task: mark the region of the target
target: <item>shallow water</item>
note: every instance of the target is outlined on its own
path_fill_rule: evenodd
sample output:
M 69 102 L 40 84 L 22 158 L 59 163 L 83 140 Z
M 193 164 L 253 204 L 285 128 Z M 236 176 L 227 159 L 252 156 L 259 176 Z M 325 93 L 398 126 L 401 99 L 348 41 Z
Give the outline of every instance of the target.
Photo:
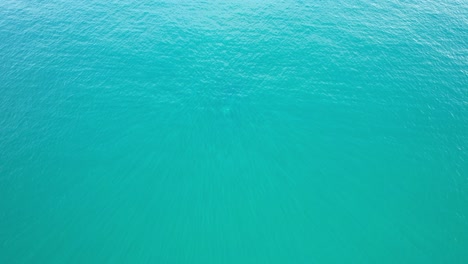
M 456 263 L 468 263 L 468 35 L 468 2 L 455 0 L 313 1 L 203 1 L 183 0 L 141 1 L 1 0 L 0 13 L 0 263 Z

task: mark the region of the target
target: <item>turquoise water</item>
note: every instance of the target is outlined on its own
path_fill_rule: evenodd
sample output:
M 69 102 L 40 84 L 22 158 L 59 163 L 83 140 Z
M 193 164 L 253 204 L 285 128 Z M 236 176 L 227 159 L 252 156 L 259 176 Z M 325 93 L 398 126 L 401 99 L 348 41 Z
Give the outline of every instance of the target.
M 436 263 L 468 263 L 468 1 L 436 0 L 258 1 L 250 0 L 216 1 L 172 0 L 153 1 L 1 0 L 0 5 L 0 263 Z

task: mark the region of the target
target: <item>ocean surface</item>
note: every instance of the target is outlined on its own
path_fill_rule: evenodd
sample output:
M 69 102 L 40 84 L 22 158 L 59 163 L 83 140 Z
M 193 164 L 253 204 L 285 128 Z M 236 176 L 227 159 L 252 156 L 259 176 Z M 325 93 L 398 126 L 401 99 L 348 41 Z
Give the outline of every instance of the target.
M 234 0 L 228 1 L 150 0 L 0 0 L 0 263 L 175 263 L 243 263 L 412 263 L 468 264 L 468 2 L 464 0 L 330 0 L 312 1 L 290 0 Z

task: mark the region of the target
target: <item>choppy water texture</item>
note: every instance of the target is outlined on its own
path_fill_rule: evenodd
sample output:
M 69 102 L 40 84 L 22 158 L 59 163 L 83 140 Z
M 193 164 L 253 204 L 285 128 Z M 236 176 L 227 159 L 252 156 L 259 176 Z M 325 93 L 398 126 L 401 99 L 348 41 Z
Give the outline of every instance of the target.
M 0 9 L 0 263 L 409 263 L 468 263 L 468 1 L 452 0 L 413 0 L 283 1 L 103 0 L 1 0 Z

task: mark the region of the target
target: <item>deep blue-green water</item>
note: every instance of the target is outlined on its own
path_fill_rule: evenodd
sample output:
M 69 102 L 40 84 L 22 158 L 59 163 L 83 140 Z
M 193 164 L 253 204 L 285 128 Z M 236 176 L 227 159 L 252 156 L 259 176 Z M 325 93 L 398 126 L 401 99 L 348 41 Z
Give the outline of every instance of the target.
M 468 263 L 468 2 L 463 0 L 337 0 L 333 1 L 267 0 L 200 1 L 188 0 L 91 0 L 1 0 L 0 5 L 0 263 L 308 263 Z

